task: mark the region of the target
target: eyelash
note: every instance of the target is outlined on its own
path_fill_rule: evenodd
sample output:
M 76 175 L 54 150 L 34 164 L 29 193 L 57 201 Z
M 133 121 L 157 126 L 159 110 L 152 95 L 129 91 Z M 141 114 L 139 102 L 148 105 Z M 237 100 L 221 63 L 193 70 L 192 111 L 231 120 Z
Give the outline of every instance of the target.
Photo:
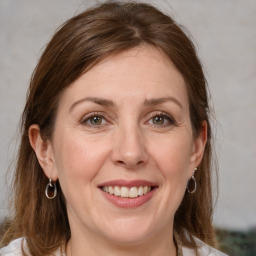
M 91 128 L 98 128 L 98 129 L 107 124 L 108 122 L 104 113 L 94 112 L 95 113 L 91 113 L 84 116 L 81 121 L 82 124 L 87 126 Z M 174 118 L 168 114 L 167 114 L 163 112 L 159 112 L 155 113 L 151 113 L 150 116 L 150 117 L 146 123 L 148 123 L 153 120 L 153 118 L 159 117 L 165 119 L 162 121 L 166 122 L 167 120 L 167 123 L 161 124 L 155 124 L 153 123 L 149 125 L 151 125 L 158 128 L 162 128 L 173 125 L 176 125 L 176 122 Z M 98 124 L 87 123 L 90 122 L 91 122 L 93 118 L 97 117 L 95 118 L 102 118 L 100 119 L 104 120 L 104 124 L 101 123 L 97 125 Z
M 164 119 L 164 123 L 166 121 L 168 122 L 164 124 L 150 124 L 153 126 L 158 128 L 165 127 L 173 125 L 176 125 L 176 122 L 174 118 L 168 114 L 167 114 L 164 112 L 158 112 L 156 113 L 152 113 L 150 118 L 148 122 L 149 122 L 154 118 L 159 117 Z
M 99 128 L 106 124 L 103 124 L 95 125 L 91 123 L 91 124 L 88 123 L 90 120 L 91 122 L 94 117 L 102 118 L 102 120 L 103 120 L 107 123 L 106 117 L 104 113 L 94 112 L 95 113 L 91 113 L 84 116 L 81 121 L 82 124 L 88 126 L 88 127 Z

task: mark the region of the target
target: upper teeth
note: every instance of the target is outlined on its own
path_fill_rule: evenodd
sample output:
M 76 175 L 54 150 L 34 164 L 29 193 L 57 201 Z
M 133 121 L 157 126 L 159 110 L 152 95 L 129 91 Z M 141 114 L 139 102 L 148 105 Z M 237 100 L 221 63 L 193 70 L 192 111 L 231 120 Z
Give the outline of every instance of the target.
M 128 198 L 135 198 L 144 194 L 146 194 L 151 191 L 151 187 L 147 186 L 132 187 L 128 187 L 122 186 L 123 187 L 115 186 L 104 186 L 103 185 L 102 190 L 110 194 L 121 197 Z

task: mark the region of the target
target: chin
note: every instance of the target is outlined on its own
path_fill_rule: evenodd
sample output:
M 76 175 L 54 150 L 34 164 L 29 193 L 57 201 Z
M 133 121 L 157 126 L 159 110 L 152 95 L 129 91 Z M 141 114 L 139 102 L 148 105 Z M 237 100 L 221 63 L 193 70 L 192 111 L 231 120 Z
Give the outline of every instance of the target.
M 139 244 L 141 244 L 149 239 L 150 237 L 148 233 L 140 233 L 136 231 L 130 232 L 132 231 L 127 231 L 125 232 L 119 232 L 115 234 L 108 234 L 108 237 L 112 242 L 121 246 L 135 246 Z
M 151 228 L 155 225 L 152 225 L 152 222 L 144 223 L 140 220 L 136 219 L 136 221 L 134 218 L 134 221 L 119 221 L 111 226 L 111 229 L 106 230 L 102 232 L 108 239 L 117 244 L 124 246 L 130 246 L 140 244 L 150 239 L 150 237 L 154 235 L 155 231 Z

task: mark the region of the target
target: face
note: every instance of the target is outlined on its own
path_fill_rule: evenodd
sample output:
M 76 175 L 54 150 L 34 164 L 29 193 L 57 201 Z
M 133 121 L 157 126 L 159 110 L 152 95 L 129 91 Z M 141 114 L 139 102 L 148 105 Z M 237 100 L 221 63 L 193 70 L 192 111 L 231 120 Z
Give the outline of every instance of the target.
M 66 199 L 66 203 L 72 236 L 76 234 L 101 238 L 105 241 L 114 241 L 122 244 L 135 244 L 152 239 L 164 237 L 169 237 L 172 231 L 174 215 L 181 202 L 185 192 L 187 183 L 201 159 L 205 142 L 202 135 L 194 139 L 189 114 L 189 103 L 185 83 L 182 76 L 168 58 L 155 48 L 148 46 L 142 46 L 107 58 L 77 79 L 64 93 L 60 100 L 55 127 L 52 140 L 48 143 L 47 150 L 51 164 L 43 166 L 46 175 L 54 180 L 58 179 Z

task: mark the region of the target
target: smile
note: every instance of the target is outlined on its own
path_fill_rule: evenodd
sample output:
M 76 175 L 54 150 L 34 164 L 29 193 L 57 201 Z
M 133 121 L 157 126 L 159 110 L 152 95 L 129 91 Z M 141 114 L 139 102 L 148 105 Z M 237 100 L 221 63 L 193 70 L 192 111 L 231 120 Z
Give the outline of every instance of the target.
M 136 187 L 136 186 L 131 187 L 121 186 L 103 186 L 101 189 L 105 192 L 118 197 L 127 198 L 136 198 L 140 196 L 142 196 L 148 193 L 152 190 L 152 187 L 150 186 L 140 186 Z
M 148 202 L 152 198 L 160 186 L 156 183 L 145 180 L 124 180 L 114 180 L 108 181 L 98 185 L 98 187 L 102 193 L 105 199 L 116 206 L 122 208 L 135 208 L 143 205 Z

